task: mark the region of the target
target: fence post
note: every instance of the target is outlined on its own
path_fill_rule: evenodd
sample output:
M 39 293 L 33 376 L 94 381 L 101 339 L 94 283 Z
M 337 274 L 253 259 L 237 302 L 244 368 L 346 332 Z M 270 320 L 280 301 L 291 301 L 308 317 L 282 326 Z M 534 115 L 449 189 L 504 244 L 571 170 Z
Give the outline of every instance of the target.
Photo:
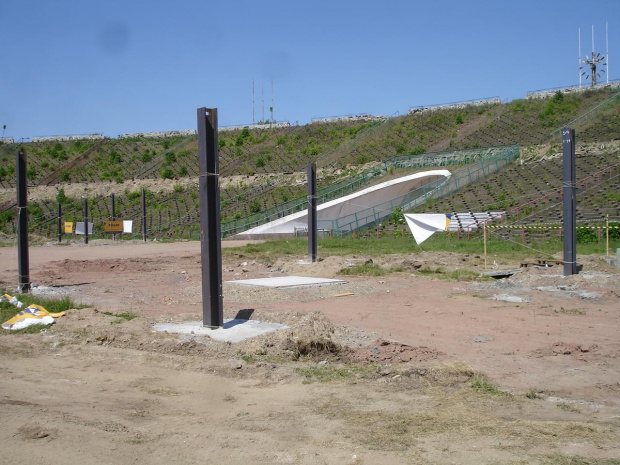
M 201 239 L 203 325 L 210 327 L 222 327 L 224 323 L 223 318 L 221 236 L 219 192 L 218 126 L 217 108 L 203 108 L 197 109 L 198 142 L 200 219 Z
M 146 213 L 146 199 L 145 190 L 146 189 L 142 188 L 141 198 L 142 206 L 142 231 L 143 241 L 146 242 L 147 240 L 147 227 L 146 222 L 147 218 Z
M 62 207 L 61 203 L 58 203 L 57 208 L 57 226 L 58 242 L 60 243 L 62 240 L 62 232 L 63 234 L 62 225 Z
M 28 212 L 27 208 L 28 204 L 27 193 L 27 157 L 25 149 L 21 148 L 17 151 L 16 160 L 17 194 L 18 221 L 17 223 L 18 249 L 18 292 L 23 293 L 29 292 L 31 288 L 29 273 L 29 257 L 28 234 Z
M 110 197 L 111 197 L 111 213 L 112 215 L 111 220 L 114 221 L 116 220 L 115 207 L 115 195 L 113 192 Z M 116 233 L 113 233 L 113 241 L 117 240 L 116 239 Z
M 308 194 L 308 248 L 309 258 L 311 262 L 316 262 L 317 256 L 317 238 L 318 234 L 317 225 L 317 207 L 316 184 L 316 163 L 307 163 L 307 170 Z
M 88 199 L 85 197 L 83 200 L 83 209 L 84 231 L 84 244 L 88 244 L 89 235 L 88 232 Z
M 576 177 L 575 160 L 575 129 L 564 128 L 562 132 L 563 158 L 563 210 L 564 244 L 563 256 L 564 266 L 564 276 L 573 275 L 577 273 L 576 260 L 576 191 L 575 181 Z

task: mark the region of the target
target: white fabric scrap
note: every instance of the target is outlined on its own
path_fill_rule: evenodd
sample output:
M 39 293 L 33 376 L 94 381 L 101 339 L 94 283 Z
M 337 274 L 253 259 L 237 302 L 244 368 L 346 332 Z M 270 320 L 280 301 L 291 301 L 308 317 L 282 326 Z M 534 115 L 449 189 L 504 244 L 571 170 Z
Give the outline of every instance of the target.
M 450 218 L 444 214 L 405 214 L 404 216 L 416 242 L 419 245 L 427 239 L 433 234 L 438 231 L 446 231 L 448 227 Z
M 50 316 L 45 316 L 40 318 L 26 318 L 13 324 L 10 328 L 4 328 L 6 329 L 17 330 L 25 328 L 34 325 L 50 325 L 54 323 L 54 318 Z

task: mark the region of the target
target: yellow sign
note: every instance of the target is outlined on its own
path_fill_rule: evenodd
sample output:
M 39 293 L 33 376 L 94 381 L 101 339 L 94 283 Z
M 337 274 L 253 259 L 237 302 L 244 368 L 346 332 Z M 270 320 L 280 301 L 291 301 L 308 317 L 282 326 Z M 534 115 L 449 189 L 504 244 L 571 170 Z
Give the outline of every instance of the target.
M 64 233 L 67 234 L 72 234 L 73 232 L 73 222 L 65 222 L 64 225 Z
M 111 220 L 109 221 L 105 221 L 104 226 L 104 231 L 108 233 L 122 233 L 123 231 L 123 221 L 121 220 Z

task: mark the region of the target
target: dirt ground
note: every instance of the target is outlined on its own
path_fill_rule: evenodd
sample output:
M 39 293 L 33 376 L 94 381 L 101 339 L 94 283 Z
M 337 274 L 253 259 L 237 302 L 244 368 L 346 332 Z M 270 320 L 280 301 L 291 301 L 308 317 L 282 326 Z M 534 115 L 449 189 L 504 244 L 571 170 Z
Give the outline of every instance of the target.
M 563 277 L 561 266 L 524 268 L 510 279 L 477 282 L 449 281 L 420 271 L 426 268 L 483 270 L 483 260 L 478 256 L 443 253 L 425 253 L 372 259 L 382 267 L 398 267 L 404 271 L 375 278 L 337 275 L 338 270 L 367 261 L 368 257 L 330 257 L 313 264 L 300 257 L 268 263 L 254 261 L 243 254 L 226 255 L 223 264 L 224 318 L 239 316 L 285 324 L 290 328 L 233 344 L 193 335 L 184 336 L 153 332 L 153 323 L 193 321 L 202 319 L 200 249 L 198 242 L 159 243 L 93 241 L 89 244 L 51 245 L 30 248 L 30 269 L 35 295 L 69 297 L 86 308 L 72 310 L 41 334 L 0 334 L 0 463 L 9 464 L 365 464 L 620 463 L 620 274 L 599 256 L 579 257 L 584 269 L 578 276 Z M 229 284 L 233 280 L 290 275 L 346 279 L 343 285 L 273 290 Z M 17 279 L 17 249 L 4 246 L 1 251 L 0 287 L 14 291 Z M 519 263 L 500 262 L 495 265 L 503 269 L 519 268 Z M 129 312 L 139 316 L 129 321 L 113 314 Z

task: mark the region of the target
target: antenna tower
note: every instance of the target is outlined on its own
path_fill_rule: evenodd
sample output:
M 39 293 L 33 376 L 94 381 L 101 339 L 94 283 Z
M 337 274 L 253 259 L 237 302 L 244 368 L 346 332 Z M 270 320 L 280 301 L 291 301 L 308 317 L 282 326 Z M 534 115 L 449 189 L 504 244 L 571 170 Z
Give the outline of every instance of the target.
M 273 115 L 274 109 L 274 86 L 273 75 L 271 78 L 271 107 L 270 105 L 271 120 L 272 124 L 274 121 Z
M 608 58 L 595 51 L 594 40 L 594 27 L 592 24 L 592 49 L 591 56 L 585 55 L 585 59 L 581 59 L 581 50 L 580 29 L 579 32 L 580 66 L 579 68 L 580 72 L 580 86 L 581 84 L 581 77 L 584 76 L 586 81 L 590 78 L 592 87 L 597 85 L 597 78 L 601 77 L 600 72 L 607 74 L 607 83 L 608 81 L 608 71 L 604 68 L 608 62 Z M 582 67 L 581 64 L 587 65 Z M 597 68 L 600 64 L 601 68 Z

